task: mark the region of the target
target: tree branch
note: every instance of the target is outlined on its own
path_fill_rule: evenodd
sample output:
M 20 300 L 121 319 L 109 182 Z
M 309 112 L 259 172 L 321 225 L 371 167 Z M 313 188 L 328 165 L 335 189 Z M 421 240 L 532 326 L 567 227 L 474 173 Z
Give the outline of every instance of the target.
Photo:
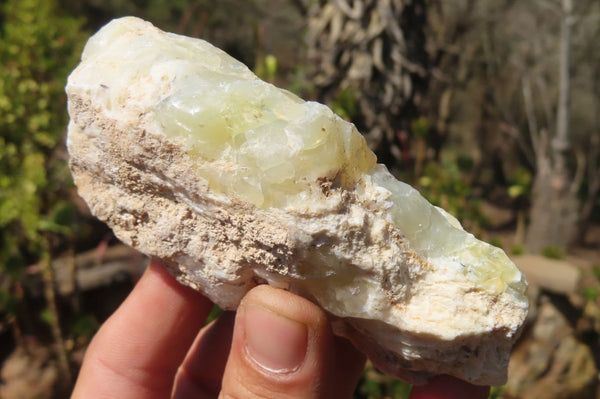
M 571 29 L 572 23 L 572 0 L 562 0 L 562 7 L 563 15 L 561 23 L 560 51 L 559 84 L 559 96 L 557 112 L 557 121 L 555 139 L 552 141 L 553 153 L 557 169 L 562 171 L 566 166 L 565 153 L 570 146 L 569 129 L 570 74 Z
M 522 90 L 528 126 L 532 143 L 533 151 L 535 157 L 539 156 L 540 148 L 539 130 L 538 127 L 537 119 L 535 115 L 533 105 L 531 85 L 531 81 L 528 75 L 525 75 L 522 80 Z
M 508 134 L 512 138 L 514 139 L 521 150 L 524 154 L 527 161 L 531 167 L 535 168 L 537 156 L 522 138 L 522 134 L 519 130 L 509 123 L 505 122 L 501 122 L 500 125 L 501 130 Z

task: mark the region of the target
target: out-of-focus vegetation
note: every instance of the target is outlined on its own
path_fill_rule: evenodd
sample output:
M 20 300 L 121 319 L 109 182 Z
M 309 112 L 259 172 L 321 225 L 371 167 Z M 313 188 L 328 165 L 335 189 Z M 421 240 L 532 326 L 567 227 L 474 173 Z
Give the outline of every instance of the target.
M 69 198 L 67 189 L 72 185 L 66 162 L 66 153 L 62 144 L 66 123 L 64 87 L 67 75 L 78 59 L 86 33 L 82 31 L 83 18 L 58 13 L 58 7 L 55 1 L 24 0 L 1 2 L 0 77 L 0 180 L 0 312 L 3 316 L 1 328 L 5 329 L 11 324 L 19 336 L 21 324 L 26 318 L 40 319 L 50 326 L 61 370 L 68 385 L 70 376 L 70 366 L 64 343 L 64 336 L 56 303 L 51 262 L 54 255 L 71 247 L 73 237 L 80 227 L 76 210 Z M 39 314 L 32 315 L 22 299 L 24 294 L 21 282 L 27 266 L 37 263 L 44 278 L 46 306 Z
M 65 194 L 65 189 L 71 185 L 70 174 L 66 166 L 66 153 L 60 144 L 64 138 L 66 123 L 64 87 L 67 75 L 78 59 L 86 33 L 81 32 L 82 18 L 56 15 L 56 5 L 54 1 L 43 1 L 26 0 L 15 2 L 7 2 L 2 5 L 2 16 L 0 52 L 0 130 L 0 225 L 2 229 L 0 245 L 0 257 L 3 261 L 3 271 L 17 280 L 25 265 L 42 257 L 55 246 L 53 235 L 65 239 L 72 235 L 76 227 L 76 211 Z
M 450 0 L 333 1 L 283 0 L 220 1 L 198 0 L 1 0 L 0 13 L 0 333 L 22 345 L 29 334 L 50 346 L 68 388 L 70 374 L 78 368 L 74 353 L 88 341 L 100 322 L 82 304 L 76 289 L 67 299 L 57 294 L 53 266 L 55 257 L 74 258 L 80 250 L 106 246 L 106 230 L 91 219 L 76 198 L 68 169 L 64 142 L 67 120 L 64 86 L 89 34 L 116 16 L 136 15 L 149 20 L 160 28 L 209 40 L 250 66 L 260 77 L 304 96 L 326 102 L 341 116 L 356 123 L 382 161 L 400 177 L 416 185 L 429 200 L 456 215 L 466 227 L 512 253 L 537 252 L 554 259 L 563 259 L 574 246 L 600 245 L 593 233 L 600 222 L 600 53 L 600 3 L 594 0 L 500 1 Z M 406 398 L 411 387 L 367 369 L 356 393 L 357 398 Z M 581 289 L 586 302 L 581 313 L 598 323 L 600 267 L 595 267 L 596 279 Z M 34 300 L 24 278 L 36 274 L 42 275 L 42 300 Z M 498 211 L 490 213 L 486 205 L 505 211 L 502 222 Z M 503 390 L 497 387 L 491 396 L 502 397 Z

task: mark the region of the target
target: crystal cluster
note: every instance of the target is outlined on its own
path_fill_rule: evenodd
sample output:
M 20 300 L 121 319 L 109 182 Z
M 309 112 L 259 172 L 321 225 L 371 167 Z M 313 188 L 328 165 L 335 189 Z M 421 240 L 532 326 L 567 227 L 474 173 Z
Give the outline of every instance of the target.
M 244 66 L 207 42 L 163 32 L 138 18 L 128 17 L 110 22 L 87 42 L 80 65 L 71 74 L 67 85 L 70 119 L 68 142 L 71 169 L 80 193 L 96 216 L 108 223 L 120 239 L 150 256 L 160 257 L 181 282 L 200 290 L 223 308 L 235 310 L 242 296 L 256 284 L 267 283 L 310 298 L 331 314 L 334 330 L 354 342 L 383 371 L 411 382 L 422 382 L 434 374 L 450 374 L 477 384 L 503 384 L 510 351 L 527 314 L 526 284 L 521 273 L 501 250 L 482 242 L 463 230 L 455 218 L 428 203 L 415 189 L 395 179 L 384 166 L 379 165 L 356 128 L 319 103 L 305 101 L 258 79 Z

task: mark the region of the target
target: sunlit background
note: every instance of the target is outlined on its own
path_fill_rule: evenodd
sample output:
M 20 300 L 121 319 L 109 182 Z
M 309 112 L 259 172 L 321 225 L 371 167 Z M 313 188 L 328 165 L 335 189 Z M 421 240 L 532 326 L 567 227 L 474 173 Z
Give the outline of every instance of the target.
M 531 314 L 524 332 L 513 353 L 507 385 L 491 389 L 493 398 L 599 398 L 600 318 L 600 3 L 596 0 L 329 0 L 203 0 L 0 0 L 0 397 L 5 399 L 68 398 L 87 344 L 97 329 L 127 295 L 148 262 L 145 258 L 119 243 L 106 226 L 92 218 L 70 179 L 65 141 L 67 118 L 64 85 L 88 37 L 112 18 L 131 14 L 148 20 L 162 29 L 208 40 L 248 65 L 258 76 L 307 98 L 327 103 L 341 116 L 355 123 L 377 155 L 398 177 L 417 187 L 426 198 L 457 216 L 468 230 L 506 251 L 525 272 L 530 282 Z M 354 396 L 358 398 L 406 398 L 411 387 L 386 377 L 368 365 Z

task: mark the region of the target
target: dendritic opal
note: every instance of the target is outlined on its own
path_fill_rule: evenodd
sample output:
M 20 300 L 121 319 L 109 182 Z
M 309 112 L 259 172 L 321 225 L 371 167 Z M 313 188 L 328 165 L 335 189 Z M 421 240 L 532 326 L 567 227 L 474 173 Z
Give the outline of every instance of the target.
M 242 296 L 255 285 L 266 282 L 312 299 L 330 314 L 335 332 L 347 337 L 385 372 L 417 384 L 436 374 L 449 374 L 477 384 L 503 385 L 511 348 L 527 315 L 526 283 L 521 273 L 501 250 L 480 241 L 464 231 L 456 219 L 427 202 L 416 190 L 394 178 L 376 159 L 355 127 L 321 104 L 306 101 L 262 81 L 238 61 L 204 41 L 166 33 L 137 18 L 129 17 L 112 21 L 87 42 L 80 65 L 72 72 L 67 85 L 70 117 L 68 142 L 71 169 L 80 193 L 96 216 L 107 223 L 121 240 L 149 255 L 161 258 L 180 282 L 200 290 L 223 308 L 235 310 Z

